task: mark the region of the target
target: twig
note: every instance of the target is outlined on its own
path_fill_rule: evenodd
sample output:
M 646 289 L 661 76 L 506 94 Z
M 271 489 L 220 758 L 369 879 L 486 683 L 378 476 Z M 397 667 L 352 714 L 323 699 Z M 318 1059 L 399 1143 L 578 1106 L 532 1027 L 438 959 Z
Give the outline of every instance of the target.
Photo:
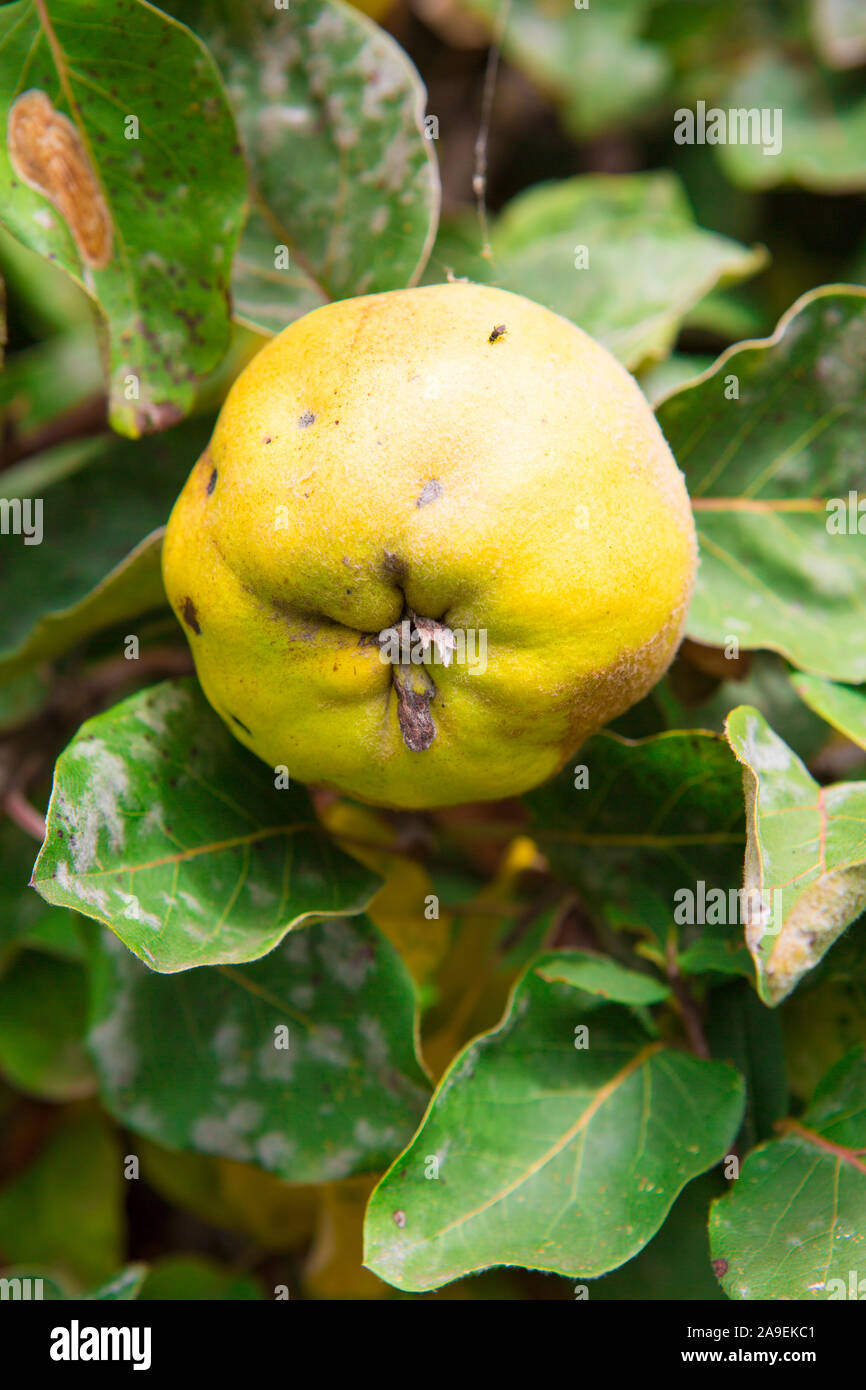
M 45 819 L 17 788 L 6 793 L 3 803 L 3 807 L 9 818 L 23 830 L 41 843 L 45 839 L 46 828 Z
M 95 435 L 107 430 L 107 401 L 104 394 L 98 393 L 88 398 L 29 432 L 18 433 L 13 420 L 9 422 L 3 443 L 0 469 L 8 468 L 26 458 L 66 441 Z
M 477 202 L 477 208 L 482 237 L 482 256 L 490 261 L 493 257 L 489 243 L 486 202 L 487 176 L 487 150 L 492 109 L 502 41 L 510 10 L 511 0 L 502 0 L 498 13 L 486 67 L 482 99 L 481 121 L 474 148 L 475 156 L 475 167 L 472 186 Z
M 688 987 L 676 961 L 676 944 L 672 939 L 668 944 L 666 955 L 667 975 L 672 987 L 674 998 L 684 1026 L 689 1044 L 695 1055 L 704 1059 L 710 1059 L 712 1054 L 704 1032 L 701 1012 Z

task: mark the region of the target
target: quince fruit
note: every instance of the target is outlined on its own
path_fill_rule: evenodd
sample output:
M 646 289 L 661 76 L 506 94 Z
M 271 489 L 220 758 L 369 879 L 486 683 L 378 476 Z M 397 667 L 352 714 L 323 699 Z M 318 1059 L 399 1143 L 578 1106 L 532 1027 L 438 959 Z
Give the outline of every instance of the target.
M 644 696 L 667 669 L 680 639 L 696 570 L 696 541 L 685 481 L 636 382 L 605 348 L 560 316 L 513 293 L 461 281 L 329 303 L 298 320 L 260 350 L 237 379 L 170 518 L 162 557 L 167 594 L 188 635 L 203 692 L 234 734 L 264 761 L 299 778 L 380 806 L 421 808 L 508 797 L 534 787 L 559 769 L 585 738 Z

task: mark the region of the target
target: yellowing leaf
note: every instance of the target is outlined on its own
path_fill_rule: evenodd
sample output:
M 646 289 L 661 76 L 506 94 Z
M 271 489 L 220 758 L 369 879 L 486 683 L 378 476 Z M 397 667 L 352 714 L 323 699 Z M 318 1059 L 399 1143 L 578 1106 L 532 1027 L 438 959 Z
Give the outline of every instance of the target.
M 387 1297 L 389 1288 L 362 1264 L 363 1252 L 363 1226 L 368 1199 L 379 1178 L 372 1176 L 325 1185 L 321 1190 L 322 1202 L 316 1240 L 307 1262 L 304 1275 L 304 1290 L 308 1297 L 327 1299 L 373 1299 Z

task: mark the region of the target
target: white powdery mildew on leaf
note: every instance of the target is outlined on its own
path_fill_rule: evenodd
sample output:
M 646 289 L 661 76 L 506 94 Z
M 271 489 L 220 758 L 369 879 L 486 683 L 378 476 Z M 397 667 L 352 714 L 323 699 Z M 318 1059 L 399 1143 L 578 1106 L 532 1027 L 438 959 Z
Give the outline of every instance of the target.
M 295 1062 L 291 1047 L 287 1049 L 275 1047 L 273 1040 L 269 1040 L 258 1049 L 256 1055 L 256 1070 L 261 1079 L 267 1081 L 277 1081 L 288 1083 L 293 1077 Z
M 353 1130 L 353 1136 L 357 1143 L 365 1150 L 386 1150 L 397 1143 L 397 1135 L 393 1126 L 389 1125 L 378 1128 L 362 1117 L 356 1121 Z
M 142 723 L 152 732 L 162 735 L 168 734 L 171 716 L 185 709 L 189 701 L 189 696 L 182 687 L 167 684 L 156 690 L 148 701 L 142 703 L 136 711 L 135 718 Z
M 250 1065 L 240 1058 L 225 1062 L 219 1069 L 218 1078 L 220 1085 L 229 1088 L 238 1088 L 248 1086 L 250 1078 Z
M 751 714 L 746 721 L 746 739 L 748 760 L 757 771 L 774 771 L 779 772 L 787 770 L 794 760 L 794 756 L 786 744 L 779 738 L 760 720 Z
M 143 908 L 137 895 L 124 891 L 115 885 L 112 891 L 115 897 L 123 903 L 123 909 L 118 915 L 124 918 L 148 927 L 157 932 L 162 932 L 162 920 L 154 914 L 148 912 Z
M 342 1032 L 335 1025 L 319 1025 L 313 1031 L 306 1044 L 306 1050 L 309 1056 L 316 1060 L 340 1067 L 350 1067 L 352 1060 L 351 1054 L 347 1047 Z
M 866 906 L 866 866 L 828 873 L 818 878 L 804 891 L 787 917 L 777 938 L 773 940 L 766 966 L 766 975 L 772 998 L 777 1002 L 786 996 L 804 974 L 816 964 L 833 943 Z M 747 929 L 747 940 L 750 950 L 756 951 L 761 943 L 760 933 L 754 937 Z
M 866 360 L 866 314 L 861 313 L 847 322 L 834 340 L 832 350 L 816 359 L 815 374 L 821 385 L 826 407 L 860 403 L 863 391 L 864 367 Z
M 349 16 L 343 16 L 336 8 L 324 6 L 317 18 L 307 27 L 307 35 L 312 46 L 328 56 L 332 46 L 340 45 L 344 41 L 352 38 L 353 28 L 349 21 Z M 360 27 L 361 21 L 356 19 L 353 27 Z M 332 55 L 329 62 L 333 65 Z
M 244 1038 L 243 1032 L 237 1023 L 228 1019 L 217 1029 L 211 1040 L 211 1048 L 219 1063 L 218 1075 L 220 1084 L 227 1087 L 237 1087 L 246 1085 L 250 1077 L 250 1064 L 244 1060 L 242 1049 Z
M 231 1125 L 227 1119 L 221 1116 L 205 1116 L 196 1121 L 192 1128 L 190 1137 L 193 1147 L 204 1152 L 244 1161 L 248 1161 L 252 1156 L 252 1151 L 247 1141 L 243 1139 Z
M 821 564 L 810 570 L 810 583 L 815 592 L 825 597 L 846 597 L 852 590 L 852 575 L 850 566 L 830 546 L 835 537 L 826 536 L 826 545 L 823 536 L 817 538 L 820 548 L 824 551 Z
M 149 1102 L 143 1101 L 137 1103 L 128 1110 L 127 1119 L 129 1126 L 137 1132 L 150 1135 L 157 1135 L 161 1133 L 164 1119 L 153 1107 Z
M 286 938 L 281 951 L 283 957 L 290 965 L 303 969 L 309 968 L 311 961 L 311 929 L 293 931 Z
M 288 105 L 277 105 L 263 108 L 258 114 L 257 120 L 259 140 L 262 151 L 266 156 L 278 151 L 283 141 L 284 133 L 288 131 L 295 134 L 314 129 L 313 114 L 308 108 Z
M 97 858 L 100 830 L 105 829 L 112 853 L 117 853 L 124 845 L 125 825 L 120 803 L 129 790 L 129 782 L 124 759 L 109 750 L 102 738 L 90 737 L 73 744 L 65 755 L 76 762 L 87 763 L 89 770 L 85 785 L 77 789 L 75 800 L 64 797 L 61 806 L 61 815 L 70 833 L 70 847 L 75 873 L 85 873 Z
M 361 108 L 361 118 L 377 125 L 385 120 L 394 107 L 396 100 L 406 105 L 405 82 L 405 73 L 382 52 L 382 42 L 370 40 L 360 51 L 356 59 L 357 70 L 363 79 L 363 92 Z M 413 113 L 411 106 L 408 113 L 410 120 Z
M 250 878 L 245 886 L 250 899 L 254 907 L 260 909 L 269 907 L 278 901 L 278 895 L 266 884 Z
M 287 1167 L 297 1152 L 297 1145 L 284 1134 L 278 1131 L 272 1131 L 263 1135 L 256 1141 L 255 1148 L 258 1159 L 267 1169 L 283 1169 Z
M 192 913 L 197 916 L 201 916 L 205 915 L 205 909 L 197 898 L 186 890 L 179 889 L 176 896 L 183 902 L 188 912 Z M 167 898 L 167 894 L 162 896 L 169 901 L 174 901 Z
M 388 1062 L 390 1054 L 388 1041 L 385 1032 L 379 1019 L 371 1015 L 361 1015 L 358 1022 L 358 1030 L 362 1041 L 365 1059 L 369 1067 L 373 1069 L 381 1068 Z
M 285 59 L 285 42 L 276 41 L 273 32 L 269 31 L 266 36 L 268 41 L 264 42 L 260 39 L 255 45 L 259 89 L 268 106 L 281 102 L 288 91 L 288 66 Z
M 299 1010 L 304 1011 L 311 1009 L 314 1003 L 316 995 L 316 990 L 312 984 L 305 983 L 296 986 L 289 991 L 289 1000 L 293 1007 Z
M 375 965 L 375 957 L 365 941 L 345 924 L 326 921 L 320 930 L 318 944 L 318 953 L 324 970 L 329 978 L 335 979 L 344 988 L 353 992 L 360 990 Z
M 139 837 L 143 839 L 154 835 L 163 833 L 162 820 L 162 807 L 156 802 L 136 823 L 136 830 Z
M 471 1079 L 474 1074 L 477 1057 L 475 1050 L 471 1047 L 448 1074 L 443 1085 L 442 1095 L 453 1086 Z
M 128 992 L 120 990 L 112 1000 L 112 1013 L 91 1029 L 88 1036 L 91 1049 L 98 1058 L 100 1071 L 113 1089 L 124 1090 L 133 1085 L 139 1070 L 140 1059 L 133 1041 L 130 1026 L 130 1000 Z
M 407 183 L 418 178 L 420 170 L 412 168 L 415 145 L 415 135 L 404 129 L 395 132 L 383 153 L 379 163 L 362 171 L 359 177 L 360 183 L 371 185 L 389 192 L 399 193 L 406 189 Z M 414 201 L 414 192 L 409 200 Z M 401 197 L 401 201 L 405 201 L 405 197 Z
M 239 1054 L 244 1038 L 243 1030 L 235 1020 L 225 1020 L 213 1033 L 211 1041 L 211 1047 L 217 1058 L 223 1061 L 232 1060 Z
M 349 1175 L 356 1169 L 359 1162 L 363 1160 L 364 1154 L 349 1148 L 343 1148 L 322 1156 L 317 1165 L 317 1171 L 320 1176 L 320 1181 L 338 1180 Z
M 233 1132 L 245 1134 L 254 1129 L 261 1124 L 264 1112 L 264 1108 L 260 1103 L 248 1099 L 237 1102 L 227 1114 L 226 1120 Z
M 66 893 L 80 901 L 86 903 L 95 908 L 102 914 L 107 916 L 109 909 L 109 900 L 107 891 L 73 877 L 67 861 L 62 860 L 58 863 L 55 873 L 56 882 Z
M 328 97 L 326 101 L 326 107 L 328 118 L 331 124 L 334 142 L 340 150 L 348 150 L 358 143 L 359 135 L 358 128 L 346 111 L 346 98 L 344 94 L 336 94 Z

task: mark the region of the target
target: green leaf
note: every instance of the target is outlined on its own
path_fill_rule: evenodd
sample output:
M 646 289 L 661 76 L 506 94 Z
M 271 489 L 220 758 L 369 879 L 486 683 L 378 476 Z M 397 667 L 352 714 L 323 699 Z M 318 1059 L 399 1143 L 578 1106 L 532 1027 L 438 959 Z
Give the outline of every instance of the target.
M 51 6 L 20 0 L 0 9 L 0 106 L 4 113 L 0 154 L 0 218 L 18 239 L 65 269 L 98 301 L 108 325 L 111 422 L 119 432 L 134 436 L 169 425 L 190 410 L 197 378 L 217 364 L 229 342 L 228 290 L 231 261 L 245 211 L 246 173 L 226 95 L 213 60 L 197 37 L 152 6 L 135 0 L 52 0 Z M 70 175 L 60 181 L 55 166 L 61 157 Z M 60 152 L 51 164 L 44 152 L 50 141 Z M 131 376 L 138 382 L 138 399 L 131 399 Z
M 264 956 L 292 929 L 308 919 L 363 911 L 378 886 L 377 876 L 340 851 L 315 819 L 307 791 L 298 786 L 276 790 L 273 771 L 250 755 L 231 735 L 207 703 L 196 680 L 169 681 L 143 690 L 86 723 L 58 759 L 47 821 L 47 835 L 33 872 L 33 884 L 48 902 L 75 909 L 107 925 L 154 970 L 169 973 L 200 965 L 245 962 Z
M 674 353 L 666 359 L 654 363 L 640 373 L 639 382 L 642 390 L 652 405 L 656 406 L 664 398 L 693 380 L 713 364 L 713 357 Z
M 212 1301 L 219 1300 L 242 1301 L 258 1300 L 264 1297 L 260 1283 L 253 1277 L 222 1266 L 216 1261 L 197 1255 L 169 1255 L 155 1261 L 151 1264 L 143 1281 L 139 1297 L 143 1301 Z
M 327 302 L 328 296 L 320 291 L 308 275 L 290 262 L 285 269 L 277 268 L 280 237 L 258 207 L 254 207 L 244 231 L 233 269 L 232 287 L 234 316 L 237 321 L 261 333 L 277 334 L 291 322 Z
M 659 965 L 666 968 L 669 941 L 676 943 L 676 893 L 704 881 L 708 889 L 740 885 L 743 843 L 741 778 L 723 738 L 697 731 L 667 733 L 635 742 L 602 732 L 582 746 L 575 767 L 586 767 L 589 787 L 578 789 L 573 769 L 568 769 L 524 798 L 533 818 L 529 833 L 536 839 L 556 871 L 577 888 L 597 915 L 614 927 L 625 927 L 649 938 L 642 950 Z M 680 928 L 680 950 L 708 940 L 712 943 L 712 964 L 700 963 L 694 967 L 751 973 L 740 930 L 697 923 Z
M 429 1088 L 414 1051 L 414 989 L 398 954 L 365 918 L 319 922 L 294 935 L 261 961 L 242 967 L 220 967 L 167 976 L 149 971 L 107 933 L 94 933 L 92 965 L 92 1012 L 88 1044 L 99 1074 L 104 1104 L 122 1123 L 166 1146 L 253 1163 L 294 1183 L 318 1182 L 381 1169 L 409 1138 L 424 1108 Z
M 8 818 L 4 817 L 0 821 L 0 948 L 22 936 L 37 924 L 47 914 L 37 894 L 31 891 L 28 885 L 33 864 L 35 841 Z
M 511 0 L 502 37 L 502 47 L 507 58 L 556 99 L 568 128 L 578 135 L 593 135 L 629 117 L 640 117 L 663 90 L 669 74 L 669 61 L 662 50 L 644 41 L 642 34 L 653 0 L 607 0 L 578 9 L 572 0 Z M 503 12 L 498 0 L 459 0 L 460 7 L 484 20 L 496 31 Z
M 806 674 L 797 672 L 791 674 L 791 681 L 796 691 L 807 705 L 836 729 L 862 748 L 866 748 L 866 688 L 855 688 L 837 684 Z
M 136 1147 L 144 1180 L 171 1205 L 190 1212 L 208 1225 L 244 1234 L 267 1251 L 290 1250 L 307 1245 L 315 1230 L 322 1187 L 313 1185 L 289 1183 L 253 1165 L 190 1151 L 171 1150 L 140 1136 Z
M 25 246 L 0 224 L 0 265 L 7 292 L 26 328 L 28 336 L 38 341 L 37 353 L 50 342 L 76 333 L 81 339 L 96 340 L 92 302 L 86 292 L 61 268 Z M 103 383 L 101 368 L 98 377 L 99 388 Z M 64 391 L 64 383 L 56 382 L 57 389 Z M 10 367 L 19 354 L 10 359 Z M 30 356 L 26 349 L 20 356 Z
M 50 685 L 48 674 L 44 668 L 30 670 L 0 685 L 0 732 L 5 733 L 34 717 L 45 702 L 48 696 Z M 0 671 L 2 671 L 2 658 L 0 658 Z
M 34 432 L 47 423 L 103 391 L 102 367 L 95 335 L 90 332 L 74 331 L 48 339 L 9 358 L 0 379 L 0 413 L 8 429 L 13 432 L 16 445 L 22 450 L 31 450 Z M 34 256 L 41 268 L 46 262 Z
M 365 1265 L 397 1288 L 423 1291 L 493 1265 L 514 1265 L 591 1278 L 618 1266 L 642 1248 L 661 1225 L 682 1186 L 721 1159 L 739 1124 L 743 1105 L 742 1080 L 724 1064 L 700 1060 L 648 1039 L 626 1010 L 601 1002 L 585 1015 L 590 1046 L 579 1048 L 575 1026 L 584 1023 L 581 994 L 562 982 L 545 982 L 531 968 L 516 988 L 507 1017 L 497 1029 L 475 1040 L 456 1058 L 440 1084 L 417 1136 L 381 1181 L 370 1201 L 366 1221 Z M 433 1157 L 438 1160 L 437 1175 L 430 1176 Z
M 712 1270 L 707 1235 L 707 1221 L 710 1202 L 724 1185 L 716 1173 L 708 1173 L 690 1182 L 680 1194 L 663 1225 L 647 1246 L 632 1260 L 593 1283 L 588 1290 L 590 1302 L 595 1303 L 600 1300 L 637 1302 L 678 1300 L 701 1301 L 721 1301 L 724 1297 Z
M 212 421 L 190 421 L 157 440 L 138 445 L 109 437 L 61 446 L 4 474 L 4 496 L 10 498 L 40 499 L 42 503 L 42 541 L 38 547 L 25 544 L 24 536 L 3 539 L 4 606 L 0 628 L 0 680 L 9 680 L 41 661 L 51 660 L 99 630 L 166 604 L 160 571 L 161 529 L 191 468 L 208 441 Z
M 41 912 L 37 920 L 22 935 L 22 944 L 32 949 L 66 961 L 82 961 L 86 953 L 81 938 L 82 919 L 75 912 L 53 908 Z M 39 900 L 38 896 L 31 891 L 30 895 Z
M 709 1226 L 713 1258 L 727 1265 L 721 1282 L 730 1298 L 804 1300 L 851 1297 L 852 1270 L 855 1297 L 862 1297 L 866 1286 L 861 1284 L 866 1258 L 866 1052 L 862 1047 L 841 1060 L 823 1079 L 807 1111 L 797 1120 L 785 1121 L 782 1136 L 750 1153 L 730 1191 L 713 1205 Z
M 95 1289 L 90 1290 L 84 1297 L 90 1300 L 109 1301 L 128 1301 L 136 1299 L 139 1295 L 148 1272 L 148 1267 L 140 1264 L 127 1266 Z
M 808 1100 L 826 1071 L 854 1047 L 866 1045 L 866 931 L 861 929 L 860 961 L 853 959 L 854 953 L 840 950 L 854 934 L 853 926 L 824 961 L 839 953 L 840 967 L 833 969 L 828 978 L 818 980 L 813 988 L 814 976 L 810 976 L 780 1011 L 791 1090 L 799 1099 Z
M 122 1261 L 123 1207 L 121 1156 L 117 1140 L 103 1117 L 89 1113 L 71 1116 L 54 1129 L 30 1165 L 0 1190 L 0 1247 L 9 1263 L 43 1266 L 81 1287 L 113 1278 Z
M 41 1298 L 45 1301 L 77 1301 L 84 1300 L 113 1301 L 128 1301 L 137 1298 L 148 1268 L 144 1265 L 128 1265 L 106 1281 L 95 1288 L 83 1293 L 70 1289 L 64 1281 L 47 1277 L 38 1270 L 20 1267 L 4 1271 L 4 1277 L 39 1279 L 41 1286 Z
M 816 756 L 827 743 L 830 733 L 824 721 L 805 706 L 792 686 L 789 667 L 776 653 L 758 651 L 749 654 L 749 663 L 744 673 L 741 669 L 719 684 L 706 678 L 683 655 L 649 697 L 653 706 L 663 711 L 664 723 L 668 728 L 709 730 L 724 734 L 725 722 L 732 709 L 745 703 L 760 708 L 779 734 L 806 762 Z M 617 731 L 629 734 L 631 730 L 624 728 Z
M 705 1031 L 713 1056 L 731 1063 L 746 1078 L 747 1092 L 746 1114 L 738 1141 L 739 1148 L 750 1148 L 770 1134 L 774 1124 L 787 1113 L 789 1095 L 782 1035 L 782 1019 L 780 1011 L 771 1010 L 759 1000 L 751 984 L 745 980 L 734 980 L 710 991 L 707 1005 Z
M 70 1100 L 91 1094 L 96 1088 L 95 1074 L 83 1047 L 87 1010 L 87 984 L 85 972 L 79 964 L 24 950 L 0 979 L 0 1072 L 18 1089 L 48 1100 Z
M 819 192 L 850 192 L 866 187 L 866 164 L 862 155 L 866 144 L 866 100 L 861 85 L 821 69 L 814 63 L 786 57 L 776 51 L 756 51 L 746 58 L 733 84 L 724 92 L 719 104 L 725 109 L 753 109 L 783 113 L 776 118 L 781 135 L 781 149 L 775 154 L 767 154 L 760 143 L 730 142 L 716 146 L 716 153 L 730 181 L 751 189 L 772 188 L 782 183 L 794 183 Z
M 654 976 L 626 968 L 611 958 L 585 951 L 570 950 L 559 953 L 550 953 L 534 966 L 535 972 L 547 982 L 561 981 L 590 994 L 596 994 L 606 1000 L 634 1006 L 646 1006 L 658 1003 L 669 997 L 670 989 Z
M 699 642 L 723 647 L 734 635 L 742 648 L 769 648 L 802 668 L 840 681 L 866 681 L 866 660 L 861 597 L 866 577 L 866 547 L 848 522 L 849 492 L 857 487 L 866 417 L 866 290 L 850 287 L 827 287 L 804 296 L 785 315 L 771 338 L 730 348 L 703 378 L 662 401 L 657 418 L 687 479 L 695 513 L 701 557 L 687 634 Z M 834 498 L 845 511 L 845 522 L 837 522 Z
M 749 897 L 745 938 L 756 967 L 760 997 L 771 1006 L 782 1001 L 866 906 L 866 782 L 845 782 L 821 788 L 795 753 L 773 731 L 758 710 L 744 705 L 733 711 L 727 722 L 728 739 L 743 768 L 747 813 L 747 841 L 744 890 Z
M 764 253 L 697 227 L 681 184 L 669 171 L 617 176 L 589 175 L 533 187 L 513 199 L 493 228 L 490 238 L 493 256 L 483 278 L 551 307 L 608 347 L 626 366 L 634 368 L 666 356 L 688 311 L 717 283 L 744 278 L 762 267 Z M 586 247 L 588 265 L 575 265 L 579 248 Z
M 414 67 L 396 42 L 363 14 L 338 0 L 294 0 L 284 9 L 272 5 L 240 6 L 229 0 L 178 0 L 170 6 L 203 36 L 223 72 L 249 163 L 258 206 L 255 226 L 244 242 L 234 284 L 243 321 L 262 332 L 281 329 L 317 302 L 404 287 L 417 281 L 434 240 L 439 200 L 439 183 L 432 141 L 424 137 L 426 93 Z M 289 250 L 289 267 L 275 266 L 275 247 Z

